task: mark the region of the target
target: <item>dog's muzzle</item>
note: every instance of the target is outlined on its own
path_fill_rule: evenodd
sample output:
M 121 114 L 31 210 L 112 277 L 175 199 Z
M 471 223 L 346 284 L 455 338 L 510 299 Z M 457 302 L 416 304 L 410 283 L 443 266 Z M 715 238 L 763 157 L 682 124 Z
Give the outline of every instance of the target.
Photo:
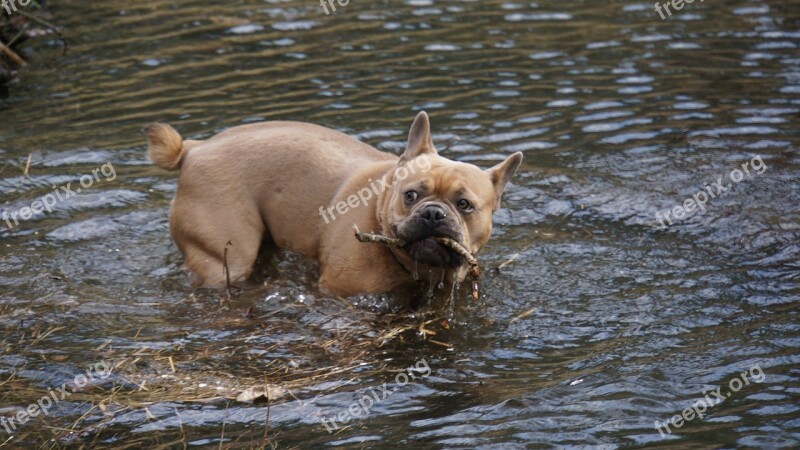
M 403 228 L 398 230 L 398 237 L 408 242 L 405 249 L 409 256 L 416 261 L 435 267 L 459 267 L 463 262 L 462 257 L 447 247 L 437 242 L 434 238 L 439 237 L 445 237 L 461 242 L 462 235 L 458 219 L 446 208 L 435 203 L 431 203 L 424 206 L 404 223 Z

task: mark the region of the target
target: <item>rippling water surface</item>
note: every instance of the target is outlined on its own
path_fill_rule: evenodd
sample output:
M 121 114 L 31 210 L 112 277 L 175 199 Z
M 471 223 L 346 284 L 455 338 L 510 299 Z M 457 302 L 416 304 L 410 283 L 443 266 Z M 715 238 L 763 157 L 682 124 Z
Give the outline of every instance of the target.
M 478 448 L 667 446 L 684 448 L 797 447 L 800 443 L 800 288 L 800 136 L 800 5 L 795 1 L 696 1 L 662 21 L 651 2 L 355 0 L 328 16 L 316 1 L 110 1 L 52 1 L 53 19 L 68 30 L 70 52 L 62 58 L 59 40 L 43 36 L 26 47 L 31 65 L 0 101 L 0 210 L 11 213 L 109 163 L 82 192 L 11 228 L 0 222 L 0 418 L 12 418 L 64 382 L 69 395 L 10 434 L 0 427 L 0 446 L 246 447 L 267 441 L 281 448 Z M 255 281 L 230 302 L 219 292 L 192 289 L 180 269 L 181 258 L 168 233 L 167 216 L 177 178 L 148 164 L 140 129 L 152 121 L 169 121 L 188 137 L 202 138 L 236 124 L 277 119 L 309 121 L 336 128 L 386 151 L 400 152 L 412 117 L 422 109 L 431 114 L 437 147 L 447 157 L 488 167 L 515 150 L 526 157 L 496 216 L 493 237 L 481 256 L 485 274 L 480 302 L 458 298 L 452 311 L 432 309 L 382 316 L 362 302 L 327 298 L 316 289 L 317 266 L 289 253 L 265 260 Z M 719 388 L 726 399 L 662 435 L 656 427 Z M 337 417 L 369 394 L 381 400 L 330 434 L 321 420 Z M 270 385 L 270 405 L 233 400 L 242 390 Z M 712 192 L 716 197 L 686 215 L 673 209 L 699 193 Z M 106 363 L 114 367 L 110 376 L 77 377 Z M 31 154 L 30 176 L 22 173 Z

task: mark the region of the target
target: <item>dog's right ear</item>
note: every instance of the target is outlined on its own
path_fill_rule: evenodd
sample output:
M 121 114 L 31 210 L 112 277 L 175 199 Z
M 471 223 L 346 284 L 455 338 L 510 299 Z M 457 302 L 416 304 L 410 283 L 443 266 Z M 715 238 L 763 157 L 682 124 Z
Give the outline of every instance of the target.
M 407 147 L 400 160 L 401 164 L 423 154 L 431 154 L 436 155 L 437 153 L 432 141 L 430 130 L 430 125 L 429 118 L 425 111 L 421 111 L 417 116 L 410 129 Z

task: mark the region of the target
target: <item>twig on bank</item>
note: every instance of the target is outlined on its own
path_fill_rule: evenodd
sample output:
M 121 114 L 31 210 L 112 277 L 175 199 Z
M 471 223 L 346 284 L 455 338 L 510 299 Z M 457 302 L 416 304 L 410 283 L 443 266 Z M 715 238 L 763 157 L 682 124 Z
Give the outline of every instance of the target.
M 25 60 L 22 58 L 15 52 L 10 48 L 1 42 L 0 43 L 0 52 L 5 54 L 18 66 L 25 66 L 26 64 Z
M 225 431 L 225 427 L 227 418 L 227 414 L 229 402 L 226 402 L 223 420 L 221 433 L 219 446 L 219 450 L 222 450 L 223 446 Z
M 267 376 L 268 375 L 264 374 L 264 380 L 265 390 L 267 401 L 267 406 L 265 424 L 265 428 L 262 440 L 262 447 L 266 449 L 266 445 L 270 426 L 269 422 L 270 418 L 271 399 L 269 393 L 269 389 L 267 381 Z
M 177 408 L 173 406 L 173 408 L 175 415 L 178 419 L 181 439 L 183 446 L 184 450 L 187 448 L 188 444 L 186 440 L 186 436 L 185 433 L 183 423 Z
M 66 55 L 68 48 L 68 44 L 65 36 L 62 29 L 59 27 L 46 20 L 21 9 L 20 9 L 15 12 L 51 30 L 56 34 L 63 45 L 63 49 L 62 56 Z
M 230 302 L 232 296 L 231 287 L 230 274 L 227 257 L 228 251 L 228 246 L 232 246 L 232 242 L 229 240 L 226 244 L 224 248 L 223 259 L 223 271 L 226 278 L 226 286 L 227 298 Z
M 509 323 L 513 323 L 531 315 L 538 308 L 534 307 L 522 312 L 522 313 L 517 314 L 516 316 L 509 320 Z
M 28 23 L 26 23 L 22 25 L 22 27 L 15 37 L 10 40 L 6 45 L 9 47 L 13 47 L 13 46 L 19 38 L 23 36 L 27 27 L 28 27 Z
M 32 159 L 32 154 L 29 154 L 26 165 L 24 171 L 24 175 L 26 178 L 29 177 L 31 161 Z
M 435 344 L 445 347 L 449 349 L 451 349 L 454 347 L 450 344 L 446 343 L 432 339 L 429 339 L 428 341 Z

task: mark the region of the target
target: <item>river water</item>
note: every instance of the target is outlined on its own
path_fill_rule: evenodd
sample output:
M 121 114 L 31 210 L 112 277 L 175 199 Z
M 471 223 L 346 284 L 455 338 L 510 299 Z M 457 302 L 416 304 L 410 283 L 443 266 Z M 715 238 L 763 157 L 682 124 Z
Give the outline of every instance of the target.
M 315 1 L 53 1 L 53 20 L 66 28 L 70 51 L 62 57 L 60 41 L 47 35 L 25 45 L 30 66 L 0 100 L 0 209 L 10 215 L 69 184 L 83 189 L 30 219 L 0 224 L 0 418 L 21 421 L 21 411 L 41 401 L 37 417 L 0 431 L 0 447 L 147 447 L 152 448 L 276 446 L 280 448 L 607 448 L 661 446 L 680 448 L 797 447 L 800 442 L 800 288 L 800 136 L 800 4 L 796 1 L 709 1 L 686 4 L 662 20 L 649 1 L 352 1 L 328 15 Z M 284 252 L 260 263 L 258 276 L 235 297 L 190 287 L 168 230 L 169 205 L 177 178 L 147 163 L 142 127 L 154 121 L 169 121 L 187 137 L 204 138 L 233 125 L 276 119 L 308 121 L 336 128 L 386 151 L 400 152 L 411 120 L 420 109 L 430 113 L 436 144 L 443 156 L 488 167 L 515 150 L 526 156 L 495 217 L 494 235 L 480 257 L 484 272 L 480 301 L 457 296 L 452 312 L 433 307 L 394 315 L 376 313 L 375 299 L 342 300 L 324 297 L 316 288 L 317 266 Z M 270 401 L 249 403 L 234 399 L 244 390 L 268 385 Z

